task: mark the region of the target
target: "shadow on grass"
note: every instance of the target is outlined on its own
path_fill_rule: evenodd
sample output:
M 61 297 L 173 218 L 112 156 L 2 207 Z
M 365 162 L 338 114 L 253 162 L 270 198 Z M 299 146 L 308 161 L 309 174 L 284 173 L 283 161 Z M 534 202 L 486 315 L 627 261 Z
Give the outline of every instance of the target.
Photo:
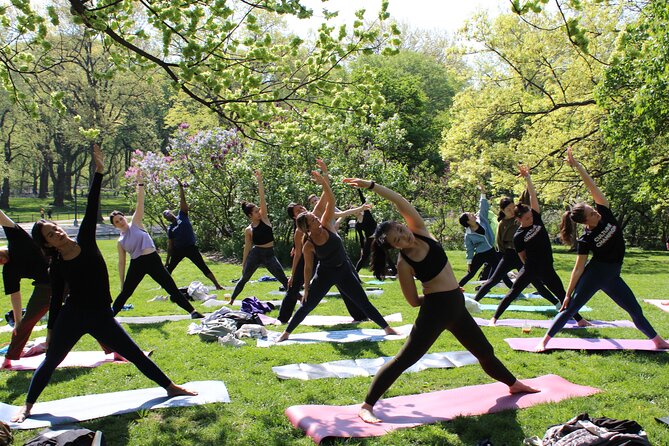
M 7 385 L 8 399 L 12 398 L 16 398 L 27 394 L 28 390 L 34 371 L 19 371 L 15 372 L 8 372 L 14 374 L 9 378 L 7 380 Z M 92 369 L 88 368 L 71 367 L 69 368 L 56 369 L 48 383 L 54 383 L 69 382 L 74 380 L 81 376 L 91 373 Z

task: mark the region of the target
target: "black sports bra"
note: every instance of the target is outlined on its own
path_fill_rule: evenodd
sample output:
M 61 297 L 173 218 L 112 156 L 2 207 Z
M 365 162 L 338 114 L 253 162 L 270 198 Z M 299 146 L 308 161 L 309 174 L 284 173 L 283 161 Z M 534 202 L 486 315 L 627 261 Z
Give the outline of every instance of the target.
M 252 226 L 252 241 L 254 245 L 264 245 L 274 241 L 273 232 L 272 228 L 266 224 L 261 220 L 259 224 L 255 227 Z
M 414 236 L 424 241 L 428 244 L 429 248 L 428 252 L 424 259 L 420 261 L 415 261 L 407 257 L 400 249 L 400 254 L 404 260 L 406 260 L 414 270 L 414 276 L 423 283 L 431 280 L 439 274 L 447 264 L 448 260 L 447 256 L 441 244 L 432 238 L 417 234 L 414 233 Z

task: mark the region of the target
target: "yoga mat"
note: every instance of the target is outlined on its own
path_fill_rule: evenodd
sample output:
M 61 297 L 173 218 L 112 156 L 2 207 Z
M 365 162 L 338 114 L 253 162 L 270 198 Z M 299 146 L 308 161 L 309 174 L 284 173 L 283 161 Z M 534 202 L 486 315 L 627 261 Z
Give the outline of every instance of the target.
M 169 315 L 147 316 L 126 317 L 122 317 L 116 316 L 116 320 L 120 323 L 133 324 L 147 324 L 164 322 L 169 321 L 191 320 L 190 315 L 186 314 L 181 314 L 179 315 Z
M 393 430 L 438 422 L 451 420 L 458 416 L 478 415 L 525 408 L 542 403 L 560 401 L 567 398 L 591 395 L 599 392 L 598 388 L 576 385 L 556 375 L 547 375 L 522 381 L 542 391 L 538 393 L 512 395 L 508 393 L 508 386 L 499 382 L 420 394 L 395 397 L 379 401 L 375 407 L 375 414 L 385 422 L 375 424 L 364 423 L 357 415 L 361 404 L 345 406 L 305 405 L 290 407 L 284 412 L 294 426 L 302 430 L 317 443 L 328 437 L 364 437 L 381 436 Z
M 93 368 L 105 363 L 113 363 L 124 364 L 128 361 L 117 361 L 113 359 L 113 353 L 106 354 L 102 351 L 70 351 L 63 361 L 58 366 L 58 368 L 74 367 Z M 45 358 L 45 353 L 28 357 L 23 357 L 18 360 L 12 360 L 12 367 L 8 370 L 17 371 L 30 371 L 34 370 L 42 363 Z M 150 352 L 144 352 L 147 356 Z
M 542 296 L 533 293 L 525 294 L 521 293 L 516 299 L 529 299 L 542 298 Z M 506 294 L 500 294 L 490 293 L 483 296 L 486 298 L 499 299 L 503 299 Z M 464 296 L 473 299 L 476 295 L 476 293 L 470 293 L 464 292 Z
M 281 379 L 293 379 L 308 380 L 326 378 L 342 378 L 374 376 L 378 371 L 380 367 L 394 357 L 381 357 L 379 358 L 370 358 L 334 361 L 318 364 L 311 364 L 303 363 L 272 367 L 273 372 Z M 430 368 L 450 368 L 479 363 L 477 359 L 467 351 L 432 353 L 424 355 L 418 362 L 403 373 L 415 373 Z
M 9 424 L 12 429 L 31 429 L 78 422 L 114 415 L 135 412 L 143 410 L 171 407 L 183 407 L 218 402 L 231 402 L 225 384 L 221 381 L 194 381 L 182 385 L 188 389 L 196 391 L 200 394 L 193 396 L 180 396 L 168 398 L 164 389 L 160 387 L 148 388 L 110 393 L 96 394 L 80 396 L 46 402 L 37 402 L 32 410 L 32 415 L 22 423 L 13 423 L 8 421 L 21 407 L 0 403 L 0 420 Z
M 355 322 L 351 316 L 330 316 L 308 315 L 300 325 L 311 326 L 332 326 L 340 324 L 351 324 Z M 277 319 L 260 313 L 259 316 L 264 325 L 282 325 L 282 323 Z M 395 313 L 384 317 L 387 322 L 402 322 L 402 317 L 401 313 Z
M 546 350 L 624 350 L 663 351 L 669 351 L 669 349 L 657 349 L 651 340 L 629 339 L 582 338 L 552 338 L 546 346 Z M 540 342 L 541 338 L 506 338 L 505 341 L 509 344 L 512 349 L 516 350 L 534 352 L 536 345 Z
M 576 321 L 572 319 L 563 327 L 566 329 L 595 328 L 636 328 L 633 322 L 625 320 L 605 321 L 592 320 L 588 321 L 593 325 L 588 327 L 581 327 L 577 325 Z M 547 329 L 551 327 L 553 322 L 552 320 L 513 319 L 501 319 L 497 321 L 496 326 L 513 327 L 520 328 L 527 325 L 534 328 L 542 328 Z M 489 326 L 489 319 L 474 317 L 474 319 L 479 326 Z
M 513 304 L 508 307 L 506 311 L 530 312 L 547 313 L 558 313 L 557 309 L 552 305 L 539 306 L 521 305 L 513 305 Z M 496 311 L 498 306 L 497 304 L 481 304 L 480 306 L 481 310 L 485 310 Z M 584 306 L 579 310 L 579 313 L 592 311 L 590 307 Z
M 15 328 L 9 325 L 4 325 L 0 326 L 0 333 L 11 333 L 13 330 Z M 32 330 L 33 332 L 43 330 L 47 328 L 46 325 L 36 325 Z
M 292 333 L 289 339 L 279 343 L 274 342 L 282 333 L 269 331 L 267 338 L 257 340 L 257 346 L 262 347 L 281 346 L 299 344 L 309 344 L 321 342 L 348 343 L 352 342 L 367 341 L 377 342 L 388 340 L 397 340 L 406 338 L 411 330 L 412 324 L 397 327 L 393 327 L 400 335 L 386 335 L 383 329 L 363 329 L 301 333 Z
M 669 425 L 669 416 L 665 417 L 661 417 L 663 418 L 656 417 L 655 419 L 659 422 L 663 423 L 667 425 Z
M 383 290 L 365 290 L 365 292 L 367 296 L 383 294 Z M 285 295 L 285 293 L 287 292 L 283 291 L 274 290 L 267 293 L 269 295 Z M 326 293 L 326 296 L 334 297 L 335 296 L 340 296 L 340 293 L 337 291 L 330 291 Z
M 657 307 L 666 312 L 669 312 L 669 300 L 662 300 L 648 299 L 644 299 L 644 302 L 648 303 Z

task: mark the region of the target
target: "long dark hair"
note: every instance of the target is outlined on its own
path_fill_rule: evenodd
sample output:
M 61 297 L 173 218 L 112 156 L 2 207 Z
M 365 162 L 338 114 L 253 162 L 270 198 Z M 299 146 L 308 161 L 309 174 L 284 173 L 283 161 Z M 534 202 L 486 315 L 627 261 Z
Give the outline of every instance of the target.
M 517 203 L 514 208 L 514 213 L 515 217 L 520 217 L 531 210 L 531 208 L 525 204 L 521 203 Z
M 571 222 L 580 223 L 584 223 L 586 218 L 585 215 L 585 203 L 581 202 L 567 209 L 567 211 L 563 214 L 560 225 L 560 237 L 563 244 L 567 245 L 571 245 L 575 232 L 575 226 Z
M 513 204 L 513 200 L 509 197 L 505 197 L 501 199 L 500 198 L 499 207 L 499 211 L 497 221 L 502 221 L 505 217 L 505 215 L 503 211 L 508 205 Z
M 54 222 L 49 220 L 43 219 L 39 219 L 33 226 L 31 231 L 31 235 L 34 241 L 44 254 L 46 256 L 52 259 L 56 258 L 60 253 L 54 247 L 48 246 L 48 244 L 42 233 L 42 229 L 46 223 L 57 224 Z
M 308 211 L 307 211 L 300 213 L 295 219 L 295 223 L 296 227 L 302 231 L 303 235 L 303 244 L 307 241 L 309 232 L 307 218 Z
M 372 237 L 370 264 L 370 268 L 375 276 L 378 280 L 384 280 L 387 271 L 388 251 L 393 247 L 386 241 L 386 233 L 398 222 L 390 221 L 385 221 L 378 225 Z
M 253 210 L 256 206 L 255 204 L 250 202 L 244 201 L 241 202 L 241 207 L 243 211 L 247 217 L 250 217 L 253 211 Z
M 295 231 L 297 227 L 296 224 L 296 218 L 294 215 L 293 211 L 295 207 L 300 205 L 297 203 L 291 202 L 287 207 L 287 213 L 289 217 L 293 224 L 293 231 Z

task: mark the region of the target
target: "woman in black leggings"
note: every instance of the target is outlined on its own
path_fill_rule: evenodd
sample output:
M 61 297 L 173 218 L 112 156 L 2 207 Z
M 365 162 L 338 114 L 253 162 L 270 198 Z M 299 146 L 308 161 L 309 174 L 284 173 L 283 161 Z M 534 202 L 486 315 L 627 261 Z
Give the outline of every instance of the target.
M 241 205 L 243 211 L 250 221 L 249 225 L 245 230 L 245 242 L 242 263 L 243 270 L 241 279 L 236 284 L 228 304 L 232 304 L 260 265 L 264 265 L 268 270 L 282 285 L 286 290 L 288 286 L 288 280 L 279 261 L 273 251 L 274 239 L 273 232 L 266 205 L 264 187 L 260 170 L 254 173 L 258 182 L 258 190 L 260 202 L 260 206 L 244 201 Z
M 122 212 L 115 210 L 109 216 L 111 224 L 120 231 L 117 247 L 119 256 L 118 267 L 119 277 L 122 289 L 112 305 L 114 315 L 118 314 L 146 274 L 153 278 L 169 295 L 171 301 L 190 314 L 193 319 L 204 317 L 197 311 L 180 291 L 174 280 L 163 264 L 151 237 L 144 228 L 142 223 L 144 212 L 145 188 L 140 174 L 138 174 L 136 209 L 129 223 Z M 130 255 L 131 259 L 126 275 L 125 269 L 126 265 L 126 252 Z
M 383 394 L 401 374 L 424 355 L 444 330 L 449 330 L 478 360 L 485 372 L 495 379 L 508 385 L 510 393 L 533 392 L 538 391 L 517 380 L 494 354 L 493 348 L 464 306 L 464 297 L 443 249 L 428 231 L 422 218 L 413 206 L 399 194 L 372 181 L 360 179 L 348 178 L 343 181 L 354 187 L 372 190 L 395 205 L 406 222 L 406 226 L 397 222 L 384 222 L 377 227 L 372 253 L 372 269 L 379 280 L 384 278 L 386 261 L 386 249 L 393 248 L 401 250 L 397 266 L 398 276 L 403 294 L 410 305 L 421 307 L 408 340 L 395 357 L 384 365 L 376 374 L 359 413 L 361 419 L 369 424 L 382 421 L 373 414 L 373 406 Z M 418 295 L 414 277 L 420 280 L 423 286 L 424 296 Z
M 32 235 L 37 244 L 52 255 L 50 273 L 53 290 L 50 308 L 50 316 L 55 322 L 50 343 L 44 360 L 34 373 L 29 388 L 25 406 L 12 418 L 12 422 L 22 422 L 28 417 L 35 402 L 48 383 L 53 372 L 80 338 L 87 333 L 137 366 L 140 371 L 167 391 L 168 396 L 197 394 L 174 384 L 151 359 L 146 356 L 114 318 L 110 308 L 111 298 L 107 266 L 95 240 L 97 213 L 99 208 L 103 166 L 103 157 L 99 147 L 95 144 L 93 156 L 97 170 L 89 193 L 87 207 L 76 240 L 71 239 L 61 227 L 51 221 L 41 220 L 33 226 Z M 63 306 L 64 291 L 66 284 L 69 288 L 69 294 Z
M 531 179 L 529 169 L 525 166 L 520 166 L 519 171 L 521 176 L 525 178 L 530 201 L 530 207 L 521 203 L 516 205 L 514 211 L 519 227 L 513 238 L 515 249 L 524 265 L 508 293 L 503 298 L 490 322 L 491 325 L 495 325 L 497 321 L 508 307 L 533 280 L 540 281 L 563 303 L 566 293 L 563 285 L 553 266 L 553 260 L 552 249 L 549 236 L 541 217 L 539 204 L 535 188 Z M 591 325 L 576 312 L 574 318 L 580 327 Z
M 288 339 L 291 333 L 318 304 L 332 286 L 336 285 L 341 291 L 343 296 L 347 297 L 370 319 L 379 325 L 388 334 L 398 334 L 388 324 L 380 313 L 371 303 L 367 297 L 358 279 L 352 264 L 345 251 L 342 240 L 334 230 L 332 223 L 335 205 L 335 200 L 326 174 L 327 168 L 322 161 L 318 159 L 318 164 L 324 175 L 314 171 L 312 175 L 315 181 L 323 186 L 323 195 L 319 203 L 324 205 L 324 212 L 320 218 L 310 212 L 303 212 L 296 219 L 297 226 L 305 236 L 303 251 L 304 263 L 304 280 L 305 286 L 301 306 L 292 317 L 286 329 L 278 339 L 277 343 Z M 315 274 L 312 281 L 312 273 L 315 262 L 314 258 L 319 259 Z

